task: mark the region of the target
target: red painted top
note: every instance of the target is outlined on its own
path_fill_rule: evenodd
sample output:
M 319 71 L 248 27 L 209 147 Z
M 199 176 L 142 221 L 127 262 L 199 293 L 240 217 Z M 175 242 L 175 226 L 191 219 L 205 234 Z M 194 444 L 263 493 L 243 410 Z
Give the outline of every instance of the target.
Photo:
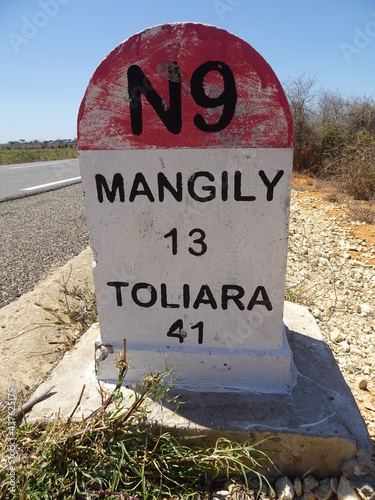
M 283 90 L 271 67 L 248 43 L 222 29 L 196 23 L 180 23 L 157 26 L 136 34 L 116 47 L 100 64 L 91 78 L 80 107 L 78 118 L 78 149 L 83 150 L 110 150 L 160 148 L 276 147 L 287 148 L 292 146 L 293 133 L 292 116 Z

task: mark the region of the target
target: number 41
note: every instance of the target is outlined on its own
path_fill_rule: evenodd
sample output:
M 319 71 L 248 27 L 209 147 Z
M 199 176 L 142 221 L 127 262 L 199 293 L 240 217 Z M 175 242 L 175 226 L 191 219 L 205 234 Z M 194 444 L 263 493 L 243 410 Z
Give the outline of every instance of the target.
M 174 337 L 178 338 L 180 343 L 184 343 L 184 338 L 188 337 L 186 332 L 183 328 L 183 321 L 182 319 L 178 319 L 177 321 L 173 323 L 167 333 L 167 336 L 172 337 Z M 195 325 L 191 326 L 191 329 L 198 329 L 198 344 L 202 344 L 203 342 L 203 322 L 201 321 Z

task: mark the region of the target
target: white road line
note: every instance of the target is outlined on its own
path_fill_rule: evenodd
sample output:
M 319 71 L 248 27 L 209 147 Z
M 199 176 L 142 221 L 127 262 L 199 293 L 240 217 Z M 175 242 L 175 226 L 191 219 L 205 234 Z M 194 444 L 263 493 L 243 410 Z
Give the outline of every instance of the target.
M 25 188 L 21 189 L 21 191 L 29 191 L 47 187 L 53 186 L 64 183 L 79 180 L 81 179 L 81 176 L 73 178 L 57 181 L 41 185 Z
M 55 165 L 67 160 L 55 160 L 57 161 L 49 162 L 36 162 L 32 164 L 24 164 L 16 166 L 9 167 L 9 170 L 26 168 L 30 168 L 44 166 Z

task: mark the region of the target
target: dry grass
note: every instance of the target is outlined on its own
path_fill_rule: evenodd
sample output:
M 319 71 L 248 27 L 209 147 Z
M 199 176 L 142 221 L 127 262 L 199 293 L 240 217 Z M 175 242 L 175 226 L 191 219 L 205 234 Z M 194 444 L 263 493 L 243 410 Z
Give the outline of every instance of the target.
M 373 204 L 364 205 L 362 202 L 357 204 L 351 203 L 349 206 L 349 216 L 354 220 L 358 220 L 367 224 L 375 225 L 375 205 Z
M 120 389 L 127 370 L 126 363 L 118 360 L 119 380 L 115 390 L 110 395 L 102 394 L 102 405 L 89 416 L 80 420 L 73 420 L 74 409 L 69 419 L 56 418 L 48 421 L 29 425 L 26 418 L 16 427 L 10 437 L 8 420 L 9 412 L 6 401 L 2 409 L 0 429 L 1 440 L 0 497 L 23 499 L 76 499 L 121 498 L 125 499 L 188 498 L 194 496 L 204 483 L 217 477 L 241 477 L 246 485 L 249 476 L 258 478 L 259 488 L 266 479 L 259 471 L 272 465 L 267 456 L 257 448 L 257 444 L 233 442 L 220 437 L 214 447 L 189 446 L 189 437 L 177 439 L 167 432 L 155 428 L 148 422 L 145 404 L 147 396 L 159 402 L 169 397 L 163 382 L 171 373 L 151 375 L 145 379 L 140 386 L 135 387 L 131 398 L 125 400 Z M 14 462 L 15 472 L 13 485 L 9 475 L 9 448 L 11 442 L 16 447 L 17 455 Z

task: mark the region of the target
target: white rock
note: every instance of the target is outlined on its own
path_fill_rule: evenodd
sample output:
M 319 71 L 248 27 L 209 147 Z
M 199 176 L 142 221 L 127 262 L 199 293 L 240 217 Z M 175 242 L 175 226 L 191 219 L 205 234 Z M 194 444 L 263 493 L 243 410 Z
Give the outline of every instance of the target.
M 341 341 L 344 340 L 344 336 L 340 329 L 336 327 L 330 333 L 330 339 L 331 341 L 336 343 Z
M 289 478 L 285 476 L 280 478 L 276 481 L 275 486 L 276 491 L 278 500 L 293 500 L 294 496 L 294 491 L 293 484 Z
M 327 500 L 333 496 L 334 492 L 330 483 L 330 478 L 326 478 L 321 481 L 320 482 L 318 487 L 314 489 L 314 493 L 317 499 L 320 500 Z
M 359 305 L 358 306 L 358 310 L 357 308 L 358 313 L 366 315 L 370 313 L 371 313 L 371 308 L 370 304 L 366 303 L 364 303 Z
M 338 487 L 337 492 L 337 494 L 338 500 L 360 500 L 360 497 L 361 498 L 351 486 L 347 477 L 345 476 L 341 476 Z
M 319 486 L 319 481 L 312 476 L 313 475 L 307 475 L 303 480 L 303 490 L 305 493 L 308 492 L 312 491 L 315 488 Z
M 220 490 L 222 491 L 217 491 L 214 495 L 213 500 L 222 500 L 228 498 L 230 494 L 229 491 L 225 490 Z
M 319 320 L 322 321 L 323 319 L 321 312 L 316 306 L 311 312 L 314 317 Z
M 296 495 L 299 496 L 301 496 L 303 492 L 301 479 L 298 477 L 296 477 L 293 483 L 294 490 Z
M 345 341 L 344 341 L 339 344 L 342 348 L 345 351 L 343 352 L 349 353 L 350 351 L 350 345 Z
M 375 498 L 375 492 L 374 487 L 370 484 L 366 483 L 357 488 L 357 490 L 358 494 L 365 500 L 374 500 Z
M 335 477 L 334 477 L 330 479 L 330 487 L 332 488 L 333 492 L 337 494 L 338 486 L 339 482 L 337 478 Z

